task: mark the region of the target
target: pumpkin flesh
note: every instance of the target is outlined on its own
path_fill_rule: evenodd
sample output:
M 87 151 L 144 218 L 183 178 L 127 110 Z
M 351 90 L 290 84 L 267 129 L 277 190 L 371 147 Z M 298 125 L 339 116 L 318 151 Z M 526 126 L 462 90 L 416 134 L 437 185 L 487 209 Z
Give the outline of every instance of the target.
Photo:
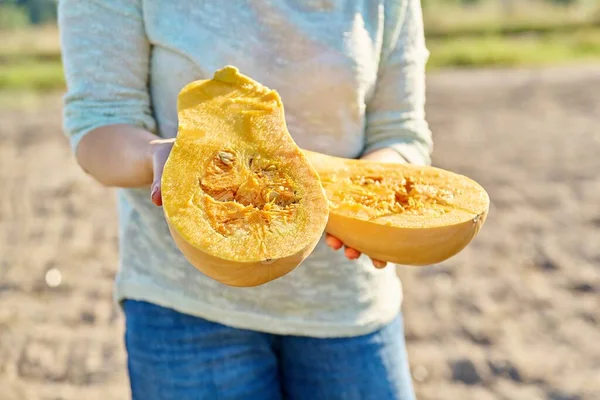
M 485 190 L 476 182 L 464 176 L 434 167 L 405 164 L 397 164 L 339 158 L 304 150 L 312 164 L 318 172 L 330 203 L 330 215 L 326 231 L 339 239 L 348 246 L 368 255 L 372 258 L 404 265 L 426 265 L 440 262 L 460 252 L 477 234 L 485 221 L 489 207 L 489 198 Z
M 328 203 L 316 172 L 290 136 L 285 123 L 283 106 L 279 94 L 241 75 L 234 67 L 225 67 L 208 80 L 192 82 L 181 91 L 178 100 L 179 131 L 163 173 L 162 184 L 163 208 L 172 236 L 186 258 L 197 268 L 214 279 L 232 286 L 255 286 L 277 278 L 288 273 L 300 264 L 311 252 L 321 237 L 327 221 Z

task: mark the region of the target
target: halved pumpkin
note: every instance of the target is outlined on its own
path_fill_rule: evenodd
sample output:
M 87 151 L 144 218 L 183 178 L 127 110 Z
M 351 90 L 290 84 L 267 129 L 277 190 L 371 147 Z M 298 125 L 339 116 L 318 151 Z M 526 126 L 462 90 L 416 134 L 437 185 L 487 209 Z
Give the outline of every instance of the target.
M 339 158 L 299 149 L 287 130 L 282 102 L 278 94 L 239 72 L 235 67 L 228 66 L 216 72 L 213 79 L 193 82 L 181 91 L 178 100 L 179 132 L 165 168 L 162 180 L 163 208 L 169 228 L 176 244 L 191 264 L 210 277 L 230 286 L 256 286 L 285 275 L 298 266 L 312 251 L 325 230 L 352 247 L 373 258 L 404 265 L 428 265 L 446 260 L 463 250 L 479 232 L 488 214 L 489 196 L 479 184 L 465 176 L 430 166 L 405 165 Z
M 443 261 L 455 255 L 467 246 L 477 234 L 484 223 L 489 209 L 489 198 L 484 188 L 468 177 L 435 167 L 385 163 L 371 161 L 340 158 L 303 150 L 317 171 L 330 203 L 330 215 L 326 230 L 346 244 L 375 259 L 405 265 L 427 265 Z
M 229 286 L 256 286 L 285 275 L 298 266 L 312 251 L 323 234 L 328 219 L 328 202 L 317 173 L 287 131 L 281 99 L 277 93 L 242 75 L 233 67 L 225 67 L 215 73 L 213 79 L 193 82 L 184 87 L 178 97 L 179 130 L 173 148 L 165 166 L 161 184 L 164 213 L 173 239 L 189 262 L 209 277 Z

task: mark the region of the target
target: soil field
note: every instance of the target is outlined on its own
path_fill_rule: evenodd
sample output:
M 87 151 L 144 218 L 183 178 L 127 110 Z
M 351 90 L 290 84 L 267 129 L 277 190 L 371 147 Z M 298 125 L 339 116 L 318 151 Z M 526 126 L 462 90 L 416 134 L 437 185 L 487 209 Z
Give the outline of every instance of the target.
M 439 265 L 423 268 L 398 267 L 405 289 L 404 308 L 409 352 L 419 400 L 600 400 L 600 139 L 600 64 L 556 69 L 522 70 L 445 71 L 429 75 L 427 115 L 435 135 L 434 164 L 472 177 L 485 185 L 493 201 L 490 216 L 479 236 L 464 252 Z M 0 400 L 121 400 L 129 397 L 125 367 L 122 314 L 112 303 L 111 293 L 117 258 L 117 231 L 114 193 L 95 183 L 79 169 L 61 132 L 60 95 L 48 95 L 26 106 L 15 106 L 11 98 L 4 95 L 0 107 L 0 184 L 3 194 L 0 204 Z

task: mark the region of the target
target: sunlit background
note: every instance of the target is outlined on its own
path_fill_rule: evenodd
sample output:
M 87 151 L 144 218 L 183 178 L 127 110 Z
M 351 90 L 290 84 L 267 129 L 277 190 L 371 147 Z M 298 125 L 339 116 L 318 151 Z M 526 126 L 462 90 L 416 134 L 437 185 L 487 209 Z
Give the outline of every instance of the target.
M 397 268 L 403 280 L 408 349 L 419 400 L 507 399 L 600 400 L 600 129 L 600 0 L 422 0 L 428 47 L 431 52 L 428 79 L 427 115 L 435 137 L 434 164 L 469 176 L 484 184 L 492 199 L 491 214 L 479 237 L 459 255 L 439 265 L 423 268 Z M 61 131 L 61 96 L 64 89 L 54 1 L 42 0 L 0 0 L 0 231 L 0 400 L 126 399 L 128 395 L 122 339 L 122 316 L 112 303 L 111 292 L 117 257 L 116 220 L 113 195 L 79 171 Z

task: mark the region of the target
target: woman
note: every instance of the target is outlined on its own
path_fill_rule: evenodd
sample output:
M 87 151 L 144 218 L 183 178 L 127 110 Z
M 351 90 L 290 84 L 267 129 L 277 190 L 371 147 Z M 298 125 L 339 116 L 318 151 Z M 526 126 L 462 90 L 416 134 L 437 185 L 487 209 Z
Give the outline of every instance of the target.
M 59 20 L 67 89 L 64 108 L 65 129 L 80 167 L 102 184 L 118 188 L 120 232 L 120 267 L 116 278 L 115 297 L 125 312 L 129 378 L 134 399 L 414 399 L 400 313 L 401 287 L 394 270 L 349 248 L 337 252 L 344 244 L 334 237 L 325 237 L 310 256 L 296 271 L 256 288 L 231 288 L 209 279 L 184 260 L 171 239 L 160 207 L 160 175 L 171 144 L 156 138 L 173 138 L 177 132 L 176 100 L 180 89 L 193 80 L 209 78 L 224 65 L 235 65 L 243 73 L 278 91 L 285 105 L 288 128 L 299 147 L 332 155 L 395 162 L 428 163 L 432 146 L 431 135 L 424 116 L 424 68 L 428 54 L 424 42 L 421 9 L 419 0 L 249 0 L 230 2 L 211 0 L 60 0 Z

